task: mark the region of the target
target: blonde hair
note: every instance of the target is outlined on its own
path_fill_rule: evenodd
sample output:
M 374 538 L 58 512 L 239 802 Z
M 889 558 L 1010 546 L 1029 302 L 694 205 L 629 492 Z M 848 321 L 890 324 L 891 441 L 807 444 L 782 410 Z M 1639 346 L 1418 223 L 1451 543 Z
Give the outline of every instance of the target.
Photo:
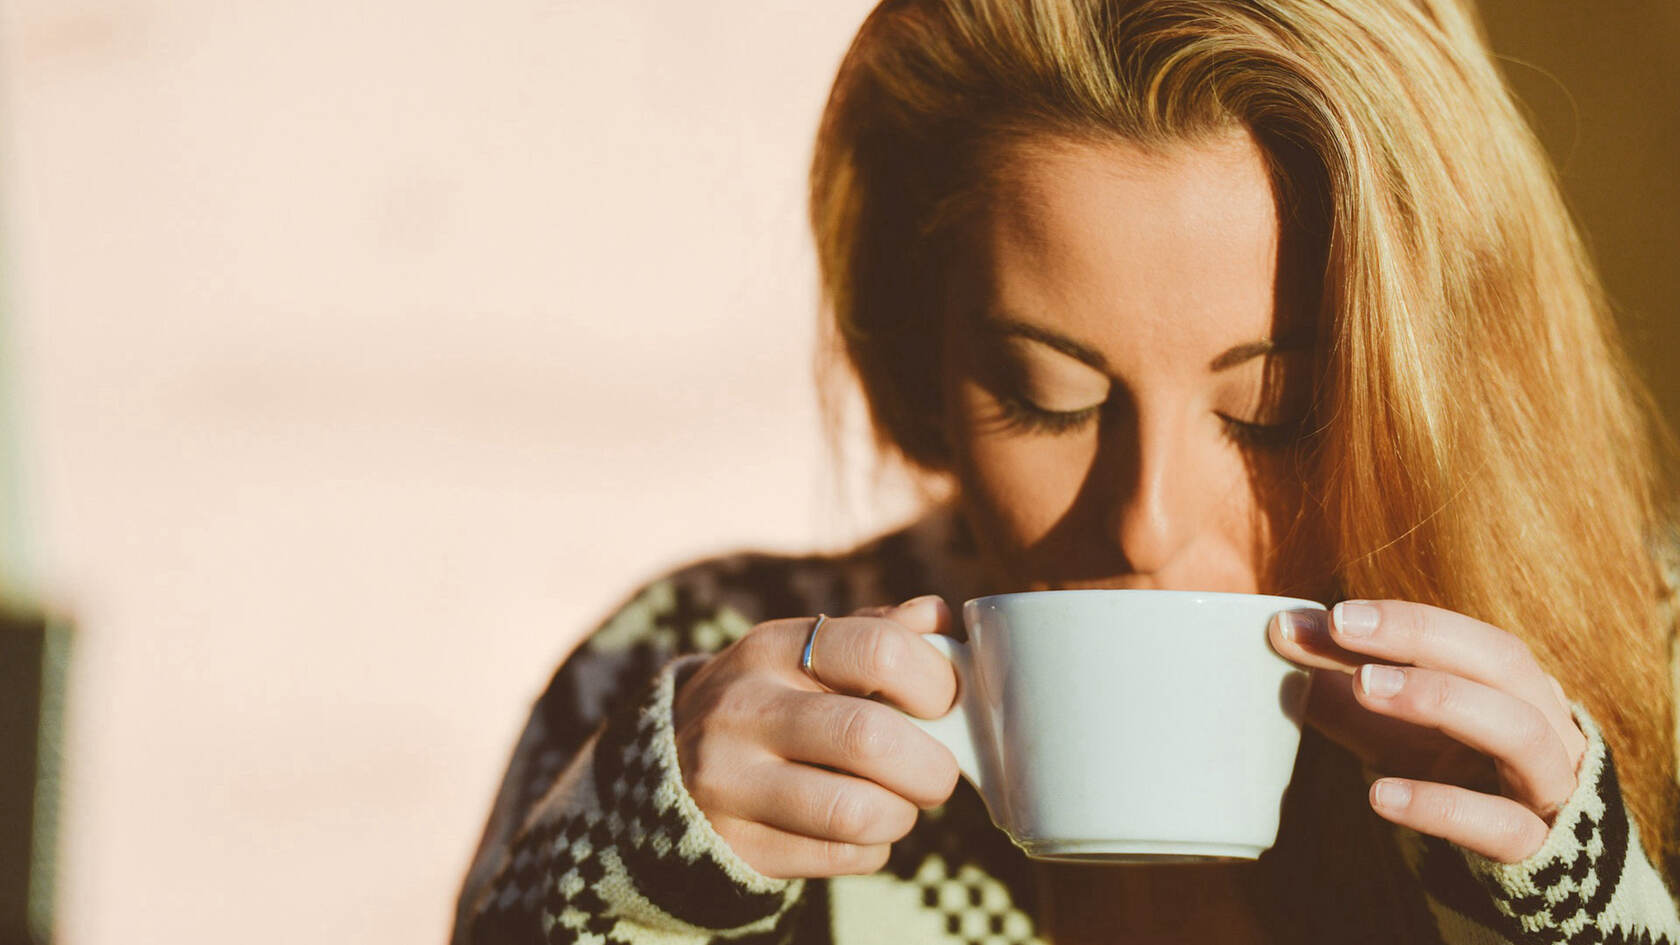
M 1337 587 L 1348 596 L 1418 600 L 1465 613 L 1516 633 L 1599 723 L 1616 757 L 1626 799 L 1650 851 L 1666 857 L 1677 839 L 1668 623 L 1658 615 L 1665 585 L 1652 559 L 1659 523 L 1653 414 L 1614 342 L 1606 301 L 1544 156 L 1493 65 L 1472 12 L 1448 0 L 886 0 L 868 18 L 843 61 L 822 121 L 811 174 L 811 215 L 831 336 L 860 380 L 879 441 L 926 470 L 947 468 L 940 422 L 939 322 L 941 230 L 955 201 L 985 181 L 987 157 L 1005 140 L 1119 138 L 1148 147 L 1187 140 L 1235 123 L 1253 132 L 1278 176 L 1285 227 L 1310 242 L 1324 270 L 1319 298 L 1320 428 L 1303 459 L 1318 522 L 1335 551 Z

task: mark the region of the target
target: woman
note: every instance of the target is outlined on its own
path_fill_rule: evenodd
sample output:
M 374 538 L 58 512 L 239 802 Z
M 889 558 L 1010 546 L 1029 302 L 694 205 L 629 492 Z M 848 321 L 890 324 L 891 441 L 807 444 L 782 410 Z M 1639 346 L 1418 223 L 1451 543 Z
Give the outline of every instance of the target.
M 1671 627 L 1649 417 L 1611 340 L 1604 301 L 1542 158 L 1496 74 L 1469 12 L 1446 0 L 892 0 L 869 16 L 842 66 L 822 122 L 811 180 L 812 217 L 834 336 L 860 380 L 882 445 L 954 488 L 955 500 L 908 529 L 834 559 L 745 556 L 697 565 L 647 587 L 563 664 L 522 737 L 462 896 L 456 941 L 1394 941 L 1680 941 L 1680 922 L 1661 875 L 1677 840 L 1668 643 Z M 1053 587 L 1158 587 L 1284 593 L 1340 602 L 1328 618 L 1286 613 L 1270 628 L 1273 647 L 1313 671 L 1306 733 L 1276 847 L 1255 864 L 1109 868 L 1032 865 L 993 828 L 948 754 L 892 709 L 935 718 L 952 704 L 953 672 L 917 635 L 956 632 L 947 603 L 985 592 Z

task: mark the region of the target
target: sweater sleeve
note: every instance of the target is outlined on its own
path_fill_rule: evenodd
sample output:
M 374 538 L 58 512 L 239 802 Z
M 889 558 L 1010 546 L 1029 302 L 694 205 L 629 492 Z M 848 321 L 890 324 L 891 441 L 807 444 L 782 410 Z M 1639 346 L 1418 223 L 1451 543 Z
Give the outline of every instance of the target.
M 1680 945 L 1680 921 L 1673 898 L 1641 845 L 1637 827 L 1625 808 L 1610 750 L 1592 719 L 1577 705 L 1574 715 L 1588 739 L 1575 791 L 1561 809 L 1540 849 L 1520 863 L 1500 863 L 1448 842 L 1400 828 L 1400 844 L 1407 861 L 1419 877 L 1445 944 L 1457 945 L 1549 945 L 1553 943 L 1627 943 Z
M 676 679 L 700 658 L 692 657 L 670 663 L 629 710 L 609 720 L 544 796 L 505 854 L 503 867 L 480 900 L 468 940 L 490 942 L 702 943 L 718 939 L 755 942 L 778 940 L 778 926 L 799 900 L 803 882 L 766 878 L 736 856 L 709 823 L 682 785 L 671 724 L 671 709 Z
M 684 787 L 677 761 L 671 714 L 674 693 L 682 675 L 748 629 L 746 618 L 724 607 L 700 606 L 680 581 L 653 584 L 612 617 L 565 662 L 534 709 L 513 757 L 458 903 L 453 945 L 577 942 L 599 943 L 774 942 L 786 937 L 805 884 L 766 878 L 737 857 L 711 826 Z

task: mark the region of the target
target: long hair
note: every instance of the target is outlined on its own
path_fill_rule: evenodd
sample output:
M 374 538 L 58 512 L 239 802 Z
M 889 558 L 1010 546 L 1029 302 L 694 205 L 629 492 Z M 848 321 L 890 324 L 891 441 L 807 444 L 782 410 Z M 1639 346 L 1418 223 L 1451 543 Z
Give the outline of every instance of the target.
M 829 337 L 858 377 L 880 443 L 927 471 L 949 469 L 941 428 L 939 235 L 961 195 L 984 183 L 986 156 L 1010 138 L 1123 139 L 1149 148 L 1237 124 L 1254 134 L 1278 179 L 1283 226 L 1314 248 L 1319 370 L 1315 433 L 1303 457 L 1310 511 L 1333 548 L 1336 587 L 1350 597 L 1411 599 L 1453 609 L 1514 632 L 1600 724 L 1615 755 L 1627 801 L 1648 848 L 1663 861 L 1674 851 L 1677 818 L 1666 587 L 1652 548 L 1660 533 L 1656 419 L 1615 342 L 1606 300 L 1544 156 L 1496 71 L 1473 13 L 1453 0 L 886 0 L 869 16 L 842 63 L 820 126 L 809 187 Z

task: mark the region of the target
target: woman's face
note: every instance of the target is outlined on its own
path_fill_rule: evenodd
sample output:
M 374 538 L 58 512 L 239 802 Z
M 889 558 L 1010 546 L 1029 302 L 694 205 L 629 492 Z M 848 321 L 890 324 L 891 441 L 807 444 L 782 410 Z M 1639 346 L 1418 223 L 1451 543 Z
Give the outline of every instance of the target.
M 1041 143 L 1011 151 L 953 262 L 945 335 L 947 430 L 968 515 L 998 583 L 1009 589 L 1117 587 L 1323 594 L 1310 529 L 1301 526 L 1296 443 L 1311 396 L 1312 324 L 1280 270 L 1278 213 L 1263 155 L 1246 132 L 1150 154 L 1128 144 Z

